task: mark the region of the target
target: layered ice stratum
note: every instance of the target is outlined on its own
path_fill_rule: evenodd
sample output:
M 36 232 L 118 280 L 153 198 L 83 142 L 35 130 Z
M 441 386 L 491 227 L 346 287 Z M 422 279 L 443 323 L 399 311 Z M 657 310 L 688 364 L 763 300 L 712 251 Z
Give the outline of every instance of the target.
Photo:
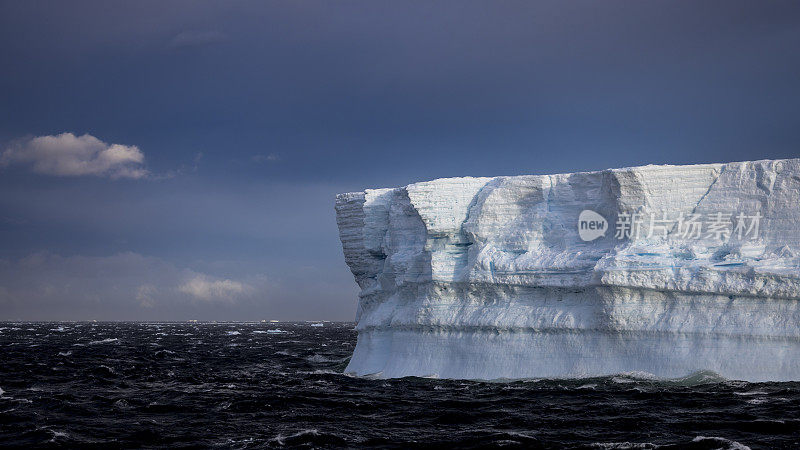
M 596 376 L 639 371 L 667 379 L 707 369 L 728 378 L 750 380 L 800 380 L 800 158 L 686 166 L 647 166 L 571 174 L 441 179 L 398 187 L 337 195 L 335 208 L 345 259 L 361 289 L 357 318 L 358 342 L 346 372 L 387 377 L 420 376 L 479 379 Z

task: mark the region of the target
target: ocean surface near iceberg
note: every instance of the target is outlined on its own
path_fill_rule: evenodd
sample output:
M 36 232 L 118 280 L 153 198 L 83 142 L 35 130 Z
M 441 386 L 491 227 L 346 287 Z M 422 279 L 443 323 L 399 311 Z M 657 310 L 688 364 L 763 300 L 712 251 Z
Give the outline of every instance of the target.
M 800 383 L 754 383 L 722 379 L 710 373 L 697 373 L 679 380 L 662 381 L 635 374 L 572 380 L 531 379 L 505 382 L 416 378 L 383 379 L 342 374 L 357 340 L 353 323 L 188 323 L 0 322 L 0 447 L 101 449 L 116 448 L 220 448 L 224 449 L 311 448 L 469 449 L 502 448 L 596 450 L 601 449 L 720 450 L 798 448 L 800 444 Z
M 335 208 L 345 259 L 361 289 L 357 319 L 358 343 L 345 372 L 383 377 L 422 376 L 471 379 L 590 377 L 633 372 L 675 379 L 704 369 L 729 379 L 756 381 L 800 380 L 800 159 L 679 166 L 646 166 L 570 174 L 441 179 L 398 187 L 337 195 Z

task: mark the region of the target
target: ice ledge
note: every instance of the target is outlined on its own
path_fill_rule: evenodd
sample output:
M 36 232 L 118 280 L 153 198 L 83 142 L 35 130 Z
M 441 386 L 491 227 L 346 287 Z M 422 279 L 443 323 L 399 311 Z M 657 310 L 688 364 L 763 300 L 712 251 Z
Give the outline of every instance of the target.
M 559 332 L 648 333 L 692 335 L 692 341 L 724 335 L 726 340 L 744 338 L 742 351 L 761 351 L 764 339 L 794 339 L 798 336 L 800 279 L 800 159 L 681 166 L 648 166 L 558 175 L 440 179 L 396 188 L 341 194 L 336 199 L 337 220 L 346 261 L 362 289 L 358 315 L 360 338 L 350 369 L 358 374 L 374 368 L 359 365 L 364 352 L 389 351 L 387 365 L 394 347 L 377 351 L 375 345 L 361 345 L 362 336 L 398 332 L 421 335 L 484 333 L 487 327 L 501 334 L 534 335 L 555 325 Z M 587 210 L 607 227 L 601 235 L 578 225 Z M 408 361 L 408 369 L 400 375 L 422 375 L 425 370 Z M 570 301 L 560 301 L 564 290 L 577 293 Z M 514 375 L 516 369 L 497 369 L 498 376 Z M 687 362 L 686 369 L 725 369 L 720 367 L 695 367 Z M 790 343 L 785 351 L 792 353 L 796 343 Z M 627 218 L 632 227 L 623 230 Z M 782 361 L 786 354 L 772 355 Z M 590 319 L 592 326 L 580 325 Z

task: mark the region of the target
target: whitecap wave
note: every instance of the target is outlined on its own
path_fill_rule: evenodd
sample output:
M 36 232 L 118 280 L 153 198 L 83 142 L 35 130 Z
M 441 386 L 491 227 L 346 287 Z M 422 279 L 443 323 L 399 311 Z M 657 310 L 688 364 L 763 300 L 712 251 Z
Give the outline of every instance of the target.
M 727 439 L 726 438 L 718 437 L 697 436 L 691 441 L 694 443 L 713 443 L 721 445 L 717 449 L 728 450 L 751 450 L 749 447 L 738 442 Z
M 117 338 L 108 338 L 106 339 L 105 339 L 93 341 L 88 342 L 86 345 L 96 345 L 117 342 L 120 340 Z
M 283 434 L 279 434 L 269 441 L 276 443 L 281 446 L 285 446 L 285 441 L 288 439 L 296 438 L 308 435 L 317 436 L 319 435 L 319 431 L 316 429 L 306 429 L 288 436 L 284 436 Z
M 649 449 L 656 449 L 660 447 L 655 444 L 651 443 L 618 442 L 614 442 L 610 443 L 595 443 L 591 444 L 591 447 L 607 450 L 626 450 Z
M 744 396 L 766 395 L 768 395 L 768 393 L 764 391 L 754 390 L 753 391 L 741 392 L 734 392 L 735 395 Z
M 306 356 L 306 361 L 316 363 L 333 362 L 339 360 L 328 358 L 327 356 L 319 355 L 312 355 L 307 357 Z

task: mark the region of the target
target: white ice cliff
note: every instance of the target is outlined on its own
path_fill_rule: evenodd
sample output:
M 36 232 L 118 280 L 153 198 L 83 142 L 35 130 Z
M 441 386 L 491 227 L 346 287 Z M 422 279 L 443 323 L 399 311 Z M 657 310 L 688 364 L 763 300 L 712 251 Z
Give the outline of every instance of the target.
M 336 213 L 345 259 L 361 289 L 357 319 L 358 342 L 346 372 L 387 377 L 420 376 L 479 379 L 595 376 L 641 371 L 666 379 L 708 369 L 728 378 L 750 380 L 800 380 L 800 159 L 683 166 L 647 166 L 582 173 L 484 178 L 450 178 L 412 184 L 405 187 L 341 194 L 336 197 Z

